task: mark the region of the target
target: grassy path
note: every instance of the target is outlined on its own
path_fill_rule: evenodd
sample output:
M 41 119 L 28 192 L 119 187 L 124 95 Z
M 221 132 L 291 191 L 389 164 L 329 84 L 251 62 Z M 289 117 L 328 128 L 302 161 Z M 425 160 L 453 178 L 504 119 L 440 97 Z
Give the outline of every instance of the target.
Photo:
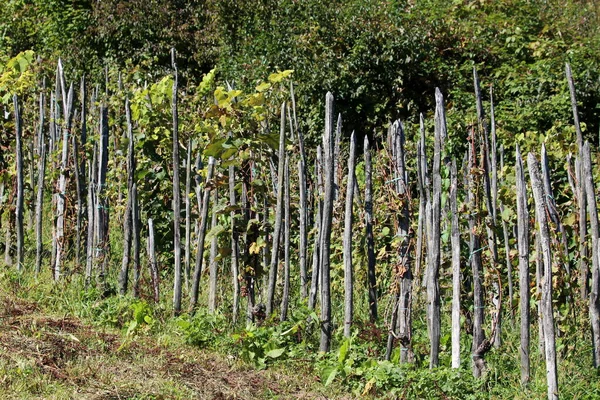
M 333 398 L 309 372 L 283 370 L 279 368 L 257 371 L 230 357 L 181 344 L 163 343 L 157 338 L 150 335 L 141 335 L 131 339 L 120 331 L 95 327 L 73 317 L 55 314 L 0 287 L 0 399 L 120 399 L 289 399 L 324 399 Z

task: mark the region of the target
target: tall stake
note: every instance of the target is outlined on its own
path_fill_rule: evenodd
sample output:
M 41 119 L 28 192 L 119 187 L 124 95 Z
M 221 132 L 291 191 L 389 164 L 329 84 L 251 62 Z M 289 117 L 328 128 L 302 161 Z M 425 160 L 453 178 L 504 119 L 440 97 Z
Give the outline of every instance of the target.
M 530 289 L 529 266 L 529 214 L 527 206 L 527 196 L 523 164 L 519 148 L 517 145 L 516 154 L 516 184 L 517 218 L 518 246 L 519 262 L 520 314 L 520 335 L 521 383 L 523 385 L 528 384 L 530 377 L 530 359 L 529 355 L 530 343 Z
M 37 188 L 36 211 L 36 220 L 35 224 L 36 236 L 36 265 L 35 269 L 37 275 L 41 270 L 42 257 L 43 249 L 42 228 L 44 189 L 44 185 L 46 165 L 46 141 L 44 133 L 44 123 L 45 95 L 41 90 L 39 100 L 39 107 L 40 111 L 39 116 L 39 130 L 38 139 L 39 153 L 38 176 Z
M 432 214 L 432 224 L 430 257 L 429 260 L 430 263 L 427 287 L 428 317 L 428 321 L 430 344 L 430 369 L 439 366 L 439 351 L 441 330 L 440 311 L 440 292 L 439 283 L 441 223 L 440 225 L 441 211 L 441 173 L 440 169 L 441 165 L 442 139 L 446 131 L 446 124 L 444 112 L 444 99 L 442 93 L 436 88 L 435 138 L 434 143 L 434 154 L 432 175 L 433 183 Z
M 588 251 L 586 241 L 587 229 L 586 200 L 585 185 L 583 182 L 584 178 L 581 171 L 582 165 L 583 139 L 578 112 L 575 86 L 570 65 L 566 62 L 565 70 L 569 88 L 576 138 L 578 153 L 575 164 L 577 179 L 579 219 L 579 247 L 580 251 L 579 258 L 579 265 L 581 292 L 582 299 L 587 299 L 588 295 L 588 289 L 589 267 L 587 263 Z
M 281 107 L 281 117 L 278 159 L 277 182 L 277 199 L 275 223 L 273 233 L 273 241 L 269 273 L 266 312 L 267 316 L 271 315 L 273 311 L 275 291 L 276 288 L 280 237 L 281 232 L 283 208 L 283 193 L 284 175 L 285 153 L 285 128 L 286 108 L 284 102 Z
M 191 296 L 191 305 L 192 313 L 195 309 L 198 301 L 199 287 L 203 264 L 204 246 L 208 216 L 208 212 L 210 197 L 210 193 L 215 166 L 215 159 L 211 156 L 208 162 L 207 175 L 204 187 L 204 190 L 200 212 L 200 226 L 198 234 L 197 243 L 196 263 L 193 278 Z M 199 195 L 200 190 L 197 188 L 198 202 L 200 202 Z M 199 176 L 196 181 L 198 188 L 199 186 Z
M 95 224 L 96 228 L 96 241 L 97 245 L 96 252 L 96 260 L 98 268 L 98 281 L 101 291 L 106 290 L 106 278 L 109 255 L 110 244 L 108 238 L 109 220 L 109 216 L 106 192 L 106 178 L 108 166 L 108 142 L 109 138 L 108 115 L 108 109 L 104 104 L 100 109 L 100 134 L 101 134 L 99 147 L 97 187 Z
M 282 299 L 280 320 L 283 321 L 287 320 L 288 309 L 289 307 L 290 285 L 290 233 L 291 223 L 290 190 L 289 161 L 289 158 L 286 154 L 285 162 L 284 195 L 284 275 L 284 283 Z
M 58 68 L 58 73 L 62 94 L 64 123 L 62 144 L 63 142 L 58 188 L 58 192 L 56 196 L 57 201 L 56 228 L 56 255 L 54 269 L 54 279 L 58 281 L 62 272 L 62 265 L 65 249 L 65 220 L 66 194 L 68 175 L 68 161 L 69 135 L 71 134 L 73 103 L 73 86 L 71 85 L 67 93 L 62 63 L 59 59 Z
M 128 152 L 127 155 L 127 165 L 128 179 L 127 184 L 128 190 L 126 211 L 124 218 L 124 228 L 123 251 L 122 267 L 119 277 L 119 289 L 121 295 L 125 295 L 128 289 L 129 269 L 131 251 L 133 216 L 133 189 L 135 169 L 134 143 L 133 132 L 129 99 L 125 99 L 125 107 L 127 123 Z
M 322 279 L 321 314 L 321 321 L 322 327 L 320 343 L 320 351 L 324 352 L 328 352 L 330 348 L 331 336 L 331 308 L 330 285 L 330 248 L 334 194 L 334 148 L 333 125 L 333 96 L 329 91 L 326 96 L 325 123 L 325 130 L 323 139 L 324 159 L 324 181 L 325 185 L 324 192 L 325 195 L 323 204 L 322 231 L 320 247 L 321 253 L 321 275 Z
M 355 133 L 351 133 L 348 163 L 348 174 L 346 191 L 345 215 L 343 248 L 344 270 L 344 286 L 345 290 L 344 305 L 345 303 L 344 337 L 351 337 L 351 326 L 353 318 L 353 292 L 354 288 L 353 283 L 354 278 L 353 275 L 352 244 L 352 237 L 353 233 L 352 229 L 353 219 L 353 201 L 355 177 L 355 150 L 356 142 Z
M 190 137 L 187 146 L 186 169 L 185 193 L 184 197 L 185 203 L 185 238 L 184 261 L 184 269 L 185 267 L 184 275 L 186 291 L 189 289 L 190 269 L 191 245 L 191 200 L 190 196 L 191 186 L 191 163 L 192 141 Z
M 218 250 L 218 235 L 213 234 L 211 240 L 209 264 L 209 282 L 208 305 L 208 309 L 210 313 L 214 313 L 216 309 L 217 285 L 218 264 L 216 259 Z M 218 219 L 216 208 L 218 204 L 218 190 L 215 189 L 213 195 L 213 201 L 211 225 L 211 230 L 214 234 L 214 229 L 217 227 Z
M 364 142 L 364 157 L 365 179 L 365 201 L 364 199 L 366 239 L 367 249 L 367 281 L 369 305 L 369 314 L 371 323 L 377 321 L 377 291 L 375 266 L 376 262 L 374 245 L 373 224 L 373 208 L 372 185 L 372 171 L 370 145 L 367 134 L 365 135 Z
M 600 233 L 594 183 L 593 178 L 589 143 L 586 141 L 584 145 L 583 154 L 583 161 L 582 165 L 584 174 L 587 197 L 587 205 L 590 222 L 590 230 L 592 238 L 592 279 L 590 291 L 589 306 L 590 320 L 592 331 L 593 364 L 595 368 L 600 368 L 600 252 L 598 247 L 600 243 Z
M 17 243 L 17 271 L 21 271 L 23 269 L 24 255 L 24 244 L 23 221 L 23 206 L 24 188 L 23 165 L 22 138 L 22 121 L 19 106 L 19 101 L 17 95 L 13 96 L 15 123 L 16 147 L 16 161 L 17 183 L 17 190 L 15 214 L 16 239 Z
M 173 141 L 173 205 L 174 261 L 174 273 L 175 271 L 173 303 L 174 313 L 177 316 L 181 311 L 182 283 L 181 277 L 182 273 L 181 262 L 180 223 L 180 192 L 179 169 L 179 150 L 178 127 L 177 93 L 178 87 L 178 70 L 177 70 L 175 49 L 171 48 L 171 57 L 172 67 L 174 71 L 174 77 L 172 95 Z
M 483 330 L 484 315 L 483 286 L 483 275 L 481 259 L 481 238 L 478 231 L 480 224 L 479 196 L 477 175 L 472 172 L 477 167 L 476 162 L 476 157 L 475 134 L 472 129 L 468 153 L 467 187 L 468 187 L 467 196 L 469 207 L 469 230 L 470 238 L 469 245 L 470 259 L 473 281 L 473 340 L 472 347 L 473 375 L 480 378 L 485 368 L 485 364 L 484 355 L 490 343 L 485 338 L 485 334 Z
M 236 201 L 235 182 L 235 167 L 231 164 L 229 167 L 229 188 L 230 206 L 233 208 L 230 214 L 231 220 L 231 242 L 232 248 L 231 263 L 231 267 L 233 286 L 233 323 L 237 322 L 239 309 L 240 282 L 239 277 L 240 272 L 239 269 L 240 251 L 239 240 L 239 232 L 237 228 L 237 223 L 238 213 L 234 209 L 237 205 Z
M 323 201 L 322 198 L 322 170 L 323 166 L 322 161 L 322 154 L 321 147 L 318 145 L 315 166 L 315 172 L 317 184 L 317 187 L 315 191 L 316 215 L 314 221 L 314 229 L 315 233 L 313 251 L 311 285 L 310 289 L 308 306 L 311 310 L 315 308 L 317 300 L 320 273 L 321 253 L 322 216 Z
M 452 214 L 451 231 L 452 259 L 452 331 L 451 335 L 452 349 L 452 354 L 451 358 L 452 368 L 460 368 L 460 300 L 461 278 L 460 247 L 460 233 L 458 213 L 457 196 L 458 185 L 456 160 L 453 158 L 451 168 L 450 205 Z
M 551 241 L 548 223 L 548 207 L 547 203 L 538 163 L 533 154 L 529 152 L 528 157 L 528 166 L 530 175 L 532 190 L 535 202 L 535 209 L 536 219 L 538 223 L 538 232 L 540 236 L 540 242 L 543 265 L 542 296 L 541 302 L 542 306 L 542 322 L 544 329 L 546 372 L 548 388 L 547 392 L 549 400 L 558 400 L 558 384 L 556 354 L 555 342 L 554 319 L 552 305 L 552 264 Z
M 147 251 L 149 263 L 149 266 L 153 288 L 154 302 L 158 303 L 160 299 L 159 284 L 159 279 L 157 261 L 155 250 L 154 228 L 152 219 L 148 219 L 148 230 Z

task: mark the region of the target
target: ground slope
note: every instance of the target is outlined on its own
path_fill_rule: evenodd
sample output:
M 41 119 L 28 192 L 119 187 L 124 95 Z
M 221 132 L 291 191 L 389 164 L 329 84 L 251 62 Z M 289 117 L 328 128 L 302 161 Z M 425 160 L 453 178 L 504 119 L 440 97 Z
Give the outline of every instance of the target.
M 310 375 L 302 374 L 295 376 L 275 370 L 258 371 L 245 366 L 232 358 L 182 345 L 159 344 L 156 338 L 148 335 L 131 338 L 120 332 L 94 327 L 70 316 L 51 315 L 33 303 L 0 290 L 0 399 L 42 398 L 47 399 L 174 399 L 180 398 L 217 399 L 251 399 L 274 398 L 326 399 L 331 397 Z

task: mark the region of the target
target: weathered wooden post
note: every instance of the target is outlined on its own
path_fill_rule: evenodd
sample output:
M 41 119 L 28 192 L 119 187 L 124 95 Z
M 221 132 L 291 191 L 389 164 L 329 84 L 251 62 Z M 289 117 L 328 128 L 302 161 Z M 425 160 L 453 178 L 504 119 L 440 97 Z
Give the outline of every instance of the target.
M 320 351 L 324 352 L 328 352 L 330 348 L 331 336 L 331 308 L 330 285 L 330 247 L 332 223 L 334 194 L 334 148 L 333 125 L 333 105 L 334 101 L 332 93 L 328 92 L 326 96 L 325 123 L 325 130 L 323 139 L 324 167 L 324 181 L 325 185 L 324 190 L 325 197 L 323 202 L 322 231 L 320 247 L 321 253 L 321 261 L 320 265 L 321 269 L 322 284 L 321 297 L 321 328 Z
M 519 148 L 517 145 L 516 154 L 516 177 L 517 225 L 518 238 L 519 268 L 520 318 L 520 335 L 521 383 L 523 385 L 528 384 L 530 377 L 530 359 L 529 355 L 530 343 L 530 289 L 529 266 L 529 214 L 527 206 L 527 194 L 522 160 Z
M 538 232 L 540 236 L 540 244 L 543 263 L 542 294 L 541 305 L 542 303 L 542 321 L 544 332 L 546 371 L 548 389 L 547 392 L 549 400 L 558 400 L 558 384 L 555 339 L 554 319 L 552 305 L 552 265 L 551 242 L 547 213 L 548 213 L 548 207 L 538 163 L 533 154 L 529 152 L 528 157 L 528 164 L 532 190 L 534 196 L 536 220 L 538 224 Z
M 16 155 L 17 191 L 16 198 L 15 217 L 16 239 L 17 250 L 16 254 L 17 258 L 17 271 L 22 272 L 24 259 L 24 243 L 23 220 L 23 208 L 24 188 L 23 165 L 22 136 L 22 123 L 19 100 L 16 94 L 13 96 L 15 123 L 16 149 L 15 147 Z
M 352 229 L 353 221 L 353 201 L 355 177 L 355 146 L 356 142 L 355 133 L 351 133 L 348 163 L 348 173 L 346 191 L 344 234 L 343 249 L 344 271 L 344 286 L 345 290 L 344 303 L 345 304 L 344 311 L 345 318 L 344 323 L 344 337 L 351 337 L 351 327 L 353 319 L 354 304 L 353 299 L 354 284 L 353 286 L 354 276 L 352 254 L 352 239 L 353 233 Z
M 272 249 L 268 281 L 268 288 L 266 308 L 266 313 L 269 317 L 273 312 L 274 308 L 274 299 L 277 280 L 277 274 L 279 255 L 279 247 L 282 223 L 283 205 L 283 195 L 285 152 L 285 120 L 286 116 L 285 111 L 285 102 L 281 107 L 281 113 L 280 132 L 278 158 L 277 183 L 276 196 L 277 194 L 276 214 L 273 235 Z

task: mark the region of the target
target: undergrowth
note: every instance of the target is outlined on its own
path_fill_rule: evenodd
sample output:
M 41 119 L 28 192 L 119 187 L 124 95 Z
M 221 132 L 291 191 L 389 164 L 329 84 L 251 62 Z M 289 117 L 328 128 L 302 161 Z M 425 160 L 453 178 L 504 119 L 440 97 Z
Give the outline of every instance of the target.
M 381 326 L 359 321 L 351 338 L 343 338 L 341 328 L 335 332 L 333 351 L 327 354 L 318 353 L 319 325 L 317 315 L 302 305 L 295 307 L 288 320 L 283 322 L 268 319 L 260 324 L 232 324 L 230 316 L 217 313 L 211 314 L 201 308 L 191 315 L 172 316 L 165 303 L 153 304 L 148 300 L 116 295 L 105 297 L 94 288 L 86 289 L 77 277 L 57 283 L 41 277 L 36 279 L 5 270 L 0 275 L 2 288 L 13 296 L 32 301 L 41 308 L 54 313 L 77 317 L 96 326 L 120 330 L 124 339 L 119 351 L 141 337 L 154 336 L 160 342 L 175 345 L 190 345 L 217 352 L 240 361 L 257 369 L 276 367 L 291 374 L 297 373 L 299 367 L 318 377 L 323 385 L 333 391 L 342 390 L 360 397 L 414 399 L 497 399 L 510 398 L 521 399 L 542 398 L 546 395 L 545 366 L 537 348 L 536 331 L 532 327 L 532 376 L 529 386 L 521 387 L 518 353 L 519 340 L 518 323 L 507 320 L 504 325 L 502 348 L 490 350 L 487 356 L 487 373 L 480 379 L 473 378 L 469 361 L 471 336 L 462 334 L 461 369 L 450 369 L 449 332 L 443 332 L 441 366 L 431 371 L 428 367 L 428 351 L 425 321 L 416 319 L 414 323 L 413 349 L 415 353 L 415 362 L 408 364 L 399 364 L 401 347 L 397 345 L 389 362 L 383 359 L 386 331 Z M 562 344 L 559 362 L 559 373 L 561 398 L 593 399 L 600 398 L 600 384 L 597 373 L 589 366 L 589 344 L 582 339 L 572 342 L 563 337 L 558 340 Z M 27 366 L 23 365 L 22 373 L 27 373 Z

